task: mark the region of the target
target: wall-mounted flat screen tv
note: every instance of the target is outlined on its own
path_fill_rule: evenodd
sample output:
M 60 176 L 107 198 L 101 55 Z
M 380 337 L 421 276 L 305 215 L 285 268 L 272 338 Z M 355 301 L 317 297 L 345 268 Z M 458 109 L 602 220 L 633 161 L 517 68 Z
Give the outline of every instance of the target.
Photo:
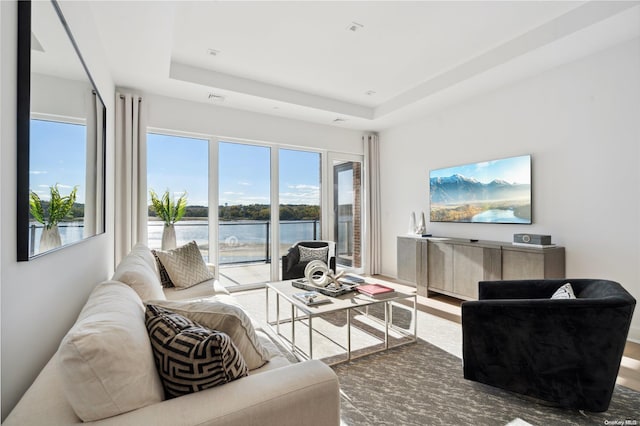
M 503 223 L 532 224 L 531 205 L 532 196 L 531 185 L 531 155 L 514 157 L 439 169 L 430 171 L 430 222 Z

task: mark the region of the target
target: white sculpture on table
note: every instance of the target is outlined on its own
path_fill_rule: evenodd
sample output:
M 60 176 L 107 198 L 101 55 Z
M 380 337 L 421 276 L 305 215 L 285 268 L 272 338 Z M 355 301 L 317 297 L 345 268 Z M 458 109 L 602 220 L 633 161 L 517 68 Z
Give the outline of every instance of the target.
M 305 268 L 305 276 L 309 283 L 317 287 L 326 287 L 334 283 L 339 287 L 340 286 L 338 279 L 344 274 L 344 270 L 335 275 L 328 267 L 327 264 L 320 260 L 314 260 L 309 262 Z

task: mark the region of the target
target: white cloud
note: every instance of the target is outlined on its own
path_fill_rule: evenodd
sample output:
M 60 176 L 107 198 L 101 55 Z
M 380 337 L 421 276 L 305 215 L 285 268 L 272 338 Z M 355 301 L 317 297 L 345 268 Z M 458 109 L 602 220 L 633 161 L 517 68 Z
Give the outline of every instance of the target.
M 30 169 L 29 174 L 35 175 L 48 174 L 48 171 L 31 170 Z

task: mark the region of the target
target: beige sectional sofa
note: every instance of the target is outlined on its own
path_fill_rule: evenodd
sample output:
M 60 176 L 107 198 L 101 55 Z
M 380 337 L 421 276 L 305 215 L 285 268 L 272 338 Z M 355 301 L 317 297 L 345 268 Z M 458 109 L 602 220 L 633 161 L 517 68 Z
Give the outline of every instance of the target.
M 209 280 L 186 289 L 163 289 L 160 283 L 155 261 L 148 248 L 139 244 L 119 265 L 112 280 L 101 283 L 94 289 L 74 325 L 62 341 L 60 347 L 7 418 L 3 425 L 72 425 L 77 424 L 120 425 L 338 425 L 340 421 L 339 385 L 335 372 L 318 360 L 292 363 L 279 351 L 266 334 L 243 316 L 226 321 L 214 316 L 220 324 L 240 324 L 243 341 L 235 342 L 240 352 L 251 350 L 268 362 L 249 371 L 249 375 L 219 386 L 171 399 L 164 399 L 162 384 L 155 366 L 150 342 L 145 325 L 145 302 L 175 307 L 183 304 L 185 309 L 224 305 L 228 311 L 238 312 L 239 306 L 216 280 Z

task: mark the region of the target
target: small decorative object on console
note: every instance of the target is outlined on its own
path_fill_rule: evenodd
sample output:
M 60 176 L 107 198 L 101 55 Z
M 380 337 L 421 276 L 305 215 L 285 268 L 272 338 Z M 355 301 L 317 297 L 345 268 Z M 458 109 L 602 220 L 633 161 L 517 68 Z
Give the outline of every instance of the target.
M 332 303 L 330 298 L 316 291 L 306 291 L 308 292 L 296 293 L 295 292 L 294 297 L 301 301 L 306 305 L 311 306 L 328 303 Z
M 360 285 L 355 289 L 362 294 L 375 298 L 382 297 L 386 297 L 395 294 L 395 290 L 393 288 L 389 287 L 379 284 L 363 284 L 365 285 Z

